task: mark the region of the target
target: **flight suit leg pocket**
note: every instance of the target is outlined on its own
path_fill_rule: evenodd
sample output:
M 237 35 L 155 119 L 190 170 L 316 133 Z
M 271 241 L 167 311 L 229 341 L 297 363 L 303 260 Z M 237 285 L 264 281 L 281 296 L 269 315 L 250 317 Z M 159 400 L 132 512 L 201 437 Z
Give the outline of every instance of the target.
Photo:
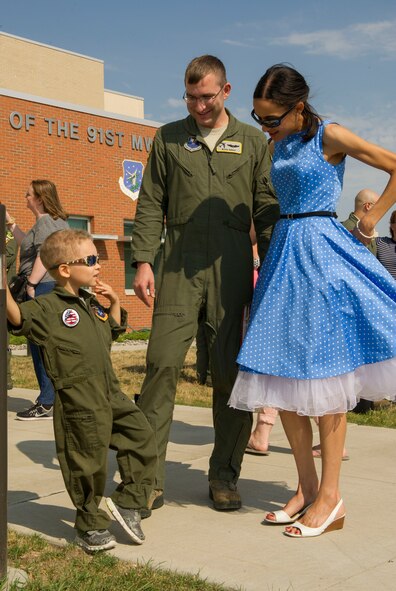
M 77 452 L 91 451 L 99 448 L 101 444 L 99 439 L 97 422 L 93 412 L 88 410 L 78 411 L 72 413 L 68 413 L 65 417 L 65 435 L 66 441 L 69 451 L 79 451 Z

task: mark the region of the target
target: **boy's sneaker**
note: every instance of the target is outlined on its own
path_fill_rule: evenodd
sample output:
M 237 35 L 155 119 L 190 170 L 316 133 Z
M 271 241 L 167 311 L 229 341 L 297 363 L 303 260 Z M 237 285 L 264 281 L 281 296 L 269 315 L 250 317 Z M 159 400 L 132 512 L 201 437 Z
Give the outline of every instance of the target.
M 141 528 L 141 517 L 139 509 L 125 509 L 114 503 L 111 498 L 106 498 L 106 503 L 108 508 L 114 517 L 128 534 L 135 543 L 141 544 L 145 541 L 145 536 Z
M 52 420 L 53 416 L 53 405 L 43 405 L 36 402 L 32 407 L 26 410 L 18 412 L 16 415 L 16 420 L 35 420 L 48 419 Z
M 116 544 L 114 536 L 107 530 L 96 530 L 88 531 L 84 532 L 80 530 L 77 530 L 77 534 L 75 540 L 75 544 L 81 547 L 86 551 L 90 553 L 106 550 L 114 548 Z

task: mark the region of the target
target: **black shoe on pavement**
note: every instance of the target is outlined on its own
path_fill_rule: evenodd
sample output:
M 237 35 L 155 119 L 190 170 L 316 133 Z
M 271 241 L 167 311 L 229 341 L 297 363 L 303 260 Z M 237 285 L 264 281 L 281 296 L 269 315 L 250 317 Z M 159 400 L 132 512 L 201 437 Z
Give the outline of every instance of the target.
M 43 405 L 36 402 L 32 407 L 26 410 L 18 412 L 16 415 L 16 420 L 39 420 L 46 419 L 53 420 L 53 405 Z
M 116 544 L 114 536 L 107 530 L 96 530 L 88 531 L 84 532 L 80 530 L 77 530 L 77 534 L 74 543 L 79 546 L 83 548 L 86 552 L 91 553 L 110 549 L 115 547 Z
M 153 510 L 161 508 L 164 504 L 164 499 L 163 490 L 158 489 L 154 489 L 151 493 L 149 498 L 148 507 L 140 509 L 140 514 L 142 519 L 150 518 Z
M 230 510 L 228 511 L 241 509 L 242 504 L 240 496 L 236 486 L 233 482 L 220 480 L 209 480 L 209 496 L 213 503 L 214 509 L 221 511 Z
M 145 541 L 145 536 L 140 526 L 141 518 L 140 511 L 137 509 L 125 509 L 114 503 L 111 498 L 106 498 L 106 503 L 108 508 L 114 517 L 128 534 L 135 543 L 141 544 Z

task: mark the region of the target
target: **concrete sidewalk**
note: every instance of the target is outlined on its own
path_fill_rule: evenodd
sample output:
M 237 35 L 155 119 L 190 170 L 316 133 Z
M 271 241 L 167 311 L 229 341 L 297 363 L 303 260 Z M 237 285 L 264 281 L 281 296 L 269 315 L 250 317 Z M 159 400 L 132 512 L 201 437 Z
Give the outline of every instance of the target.
M 279 508 L 286 502 L 297 484 L 294 463 L 279 420 L 273 429 L 270 455 L 265 457 L 246 455 L 239 485 L 244 504 L 242 511 L 226 513 L 212 510 L 208 497 L 207 471 L 213 440 L 210 409 L 177 406 L 168 450 L 166 504 L 142 524 L 147 540 L 143 546 L 132 545 L 116 521 L 111 529 L 117 539 L 117 547 L 111 551 L 115 556 L 128 561 L 151 561 L 152 565 L 191 573 L 228 586 L 238 586 L 247 591 L 305 591 L 328 590 L 351 591 L 394 590 L 396 586 L 396 521 L 394 508 L 396 488 L 396 430 L 349 425 L 347 447 L 351 460 L 342 464 L 342 487 L 347 513 L 344 529 L 311 539 L 295 540 L 282 535 L 282 527 L 261 525 L 262 519 L 267 511 Z M 51 421 L 24 422 L 15 420 L 15 413 L 27 407 L 38 396 L 36 391 L 15 388 L 8 393 L 9 463 L 9 501 L 8 520 L 11 528 L 28 533 L 38 533 L 57 543 L 74 540 L 74 509 L 66 493 L 56 457 Z M 111 492 L 118 477 L 114 454 L 110 452 L 107 494 Z

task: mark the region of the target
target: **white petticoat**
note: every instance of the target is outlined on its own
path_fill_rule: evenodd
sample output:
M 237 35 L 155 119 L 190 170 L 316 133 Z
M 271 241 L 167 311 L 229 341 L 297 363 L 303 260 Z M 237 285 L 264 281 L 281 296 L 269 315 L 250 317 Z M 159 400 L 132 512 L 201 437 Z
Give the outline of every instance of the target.
M 228 403 L 233 408 L 249 411 L 254 411 L 264 407 L 271 407 L 281 410 L 293 411 L 300 415 L 309 416 L 321 416 L 328 414 L 344 413 L 353 409 L 360 398 L 373 401 L 386 398 L 392 400 L 396 399 L 396 357 L 391 359 L 358 367 L 355 371 L 329 378 L 304 380 L 239 371 L 237 378 Z

